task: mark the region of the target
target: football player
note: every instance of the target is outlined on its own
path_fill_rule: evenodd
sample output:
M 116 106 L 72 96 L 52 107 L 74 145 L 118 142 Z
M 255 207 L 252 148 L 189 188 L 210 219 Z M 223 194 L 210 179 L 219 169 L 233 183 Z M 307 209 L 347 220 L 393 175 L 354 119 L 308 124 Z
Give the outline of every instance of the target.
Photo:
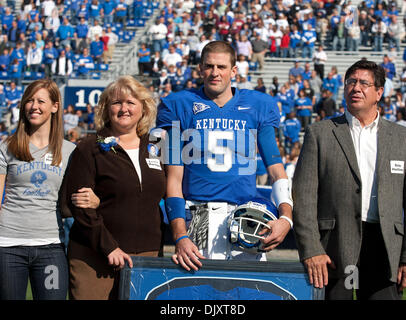
M 199 67 L 203 82 L 202 88 L 197 90 L 186 90 L 171 94 L 161 100 L 158 110 L 157 127 L 166 129 L 166 137 L 168 142 L 167 155 L 167 189 L 166 208 L 176 246 L 173 261 L 188 270 L 198 270 L 202 265 L 201 259 L 248 259 L 265 260 L 265 253 L 252 255 L 232 247 L 227 235 L 227 218 L 236 206 L 245 203 L 256 196 L 256 143 L 264 161 L 273 184 L 272 196 L 279 213 L 279 219 L 267 223 L 272 232 L 264 228 L 262 232 L 265 236 L 262 241 L 265 252 L 271 250 L 281 243 L 293 225 L 292 220 L 292 203 L 288 180 L 280 156 L 275 136 L 275 130 L 279 125 L 279 111 L 275 100 L 270 95 L 251 90 L 239 90 L 231 87 L 231 82 L 237 71 L 235 50 L 226 42 L 220 41 L 213 41 L 204 46 Z M 187 212 L 193 213 L 190 225 L 187 221 Z

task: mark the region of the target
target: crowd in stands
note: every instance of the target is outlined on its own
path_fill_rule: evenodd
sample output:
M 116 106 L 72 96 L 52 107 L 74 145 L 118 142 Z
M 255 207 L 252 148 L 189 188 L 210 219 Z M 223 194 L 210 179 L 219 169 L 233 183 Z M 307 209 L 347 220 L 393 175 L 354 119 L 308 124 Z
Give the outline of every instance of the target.
M 405 124 L 406 72 L 395 68 L 394 60 L 400 53 L 405 31 L 403 17 L 406 7 L 402 2 L 401 8 L 395 0 L 367 0 L 354 7 L 350 1 L 340 0 L 170 0 L 160 9 L 156 9 L 157 1 L 145 0 L 23 0 L 20 8 L 15 8 L 15 2 L 2 0 L 0 4 L 1 29 L 0 48 L 0 72 L 7 72 L 8 79 L 0 89 L 0 104 L 7 110 L 2 119 L 5 135 L 13 129 L 18 117 L 18 100 L 22 93 L 21 81 L 29 73 L 43 77 L 51 77 L 60 83 L 64 83 L 68 74 L 80 78 L 88 78 L 96 66 L 107 66 L 112 60 L 115 46 L 120 39 L 120 32 L 125 31 L 130 22 L 142 17 L 145 9 L 158 10 L 156 17 L 146 31 L 146 41 L 139 44 L 138 55 L 139 76 L 149 82 L 149 88 L 156 99 L 180 90 L 200 87 L 202 83 L 197 69 L 202 49 L 209 41 L 220 40 L 231 42 L 237 53 L 237 75 L 233 84 L 235 87 L 259 90 L 276 97 L 280 107 L 282 124 L 279 133 L 281 152 L 297 154 L 301 132 L 313 121 L 318 121 L 343 113 L 345 109 L 345 102 L 340 95 L 340 89 L 343 85 L 343 75 L 338 73 L 335 67 L 324 71 L 324 66 L 331 51 L 358 51 L 361 46 L 385 52 L 382 63 L 387 71 L 387 83 L 381 105 L 381 115 L 390 120 Z M 255 85 L 250 78 L 251 71 L 264 69 L 265 57 L 298 58 L 288 71 L 289 79 L 286 83 L 279 83 L 278 75 L 274 75 L 272 83 L 266 87 L 261 77 Z M 80 139 L 80 133 L 93 128 L 91 122 L 94 106 L 89 106 L 88 110 L 66 110 L 66 135 L 72 139 Z M 406 62 L 406 50 L 403 59 Z
M 68 78 L 87 79 L 95 79 L 100 78 L 100 72 L 108 69 L 113 57 L 116 44 L 122 41 L 127 42 L 136 32 L 125 30 L 129 26 L 137 26 L 138 21 L 144 21 L 159 3 L 151 0 L 66 0 L 23 0 L 19 2 L 2 0 L 0 4 L 0 20 L 1 24 L 0 47 L 0 81 L 4 84 L 0 85 L 0 105 L 3 124 L 8 132 L 14 131 L 18 118 L 18 102 L 22 95 L 24 86 L 31 81 L 40 78 L 52 78 L 60 85 L 66 83 Z M 7 134 L 2 134 L 3 139 Z
M 148 31 L 148 41 L 140 45 L 138 53 L 139 61 L 139 76 L 152 76 L 151 90 L 158 99 L 171 93 L 184 89 L 200 87 L 201 81 L 198 71 L 198 63 L 202 49 L 209 41 L 222 40 L 230 42 L 237 52 L 237 75 L 233 85 L 239 88 L 255 89 L 275 96 L 280 104 L 282 125 L 279 131 L 280 150 L 289 158 L 296 159 L 301 134 L 312 121 L 319 121 L 342 114 L 345 109 L 345 102 L 339 91 L 343 84 L 343 75 L 339 74 L 336 67 L 324 71 L 324 67 L 330 51 L 359 51 L 360 46 L 378 52 L 384 51 L 385 55 L 381 61 L 387 72 L 387 80 L 384 97 L 380 104 L 381 115 L 390 120 L 405 124 L 405 112 L 406 72 L 395 69 L 395 59 L 400 53 L 405 31 L 404 22 L 400 17 L 406 12 L 406 5 L 400 4 L 393 0 L 366 0 L 355 6 L 349 1 L 329 0 L 325 1 L 315 0 L 257 0 L 253 1 L 235 0 L 173 0 L 167 2 Z M 258 79 L 256 85 L 250 81 L 250 72 L 256 70 L 260 71 L 264 69 L 265 57 L 297 58 L 305 62 L 296 61 L 290 70 L 286 70 L 289 75 L 289 82 L 280 84 L 276 74 L 270 87 L 266 87 L 262 78 Z M 402 85 L 397 87 L 398 79 Z

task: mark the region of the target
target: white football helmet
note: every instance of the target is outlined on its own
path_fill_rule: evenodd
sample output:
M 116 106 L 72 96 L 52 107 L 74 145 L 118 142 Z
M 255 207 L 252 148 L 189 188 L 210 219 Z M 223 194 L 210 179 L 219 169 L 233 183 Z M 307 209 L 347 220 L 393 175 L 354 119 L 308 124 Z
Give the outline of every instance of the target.
M 229 234 L 229 239 L 232 244 L 237 244 L 242 250 L 253 252 L 263 252 L 261 239 L 264 239 L 267 234 L 263 235 L 257 235 L 264 228 L 269 228 L 267 222 L 278 219 L 277 209 L 272 202 L 263 198 L 255 198 L 250 201 L 237 207 L 231 214 L 228 222 Z

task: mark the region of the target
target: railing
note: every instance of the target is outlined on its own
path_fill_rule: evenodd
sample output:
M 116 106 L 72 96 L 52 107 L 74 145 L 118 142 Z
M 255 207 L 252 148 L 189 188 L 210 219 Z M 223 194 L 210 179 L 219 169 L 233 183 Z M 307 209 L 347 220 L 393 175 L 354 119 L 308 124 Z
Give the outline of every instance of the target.
M 138 60 L 137 53 L 141 42 L 146 41 L 147 37 L 147 33 L 150 27 L 154 22 L 165 2 L 162 0 L 160 0 L 159 8 L 155 10 L 143 28 L 137 31 L 135 36 L 130 43 L 125 47 L 129 48 L 128 52 L 124 56 L 122 60 L 119 64 L 114 64 L 110 66 L 109 72 L 103 73 L 102 77 L 109 80 L 114 79 L 122 75 L 133 75 L 138 74 Z

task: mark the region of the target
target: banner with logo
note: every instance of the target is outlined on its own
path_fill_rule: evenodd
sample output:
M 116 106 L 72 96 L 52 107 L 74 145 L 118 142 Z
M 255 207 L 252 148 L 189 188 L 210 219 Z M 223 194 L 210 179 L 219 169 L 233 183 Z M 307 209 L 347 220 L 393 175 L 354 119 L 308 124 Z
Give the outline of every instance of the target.
M 127 300 L 319 300 L 324 298 L 324 291 L 313 287 L 309 284 L 307 274 L 302 264 L 298 262 L 273 262 L 206 260 L 202 261 L 203 266 L 198 272 L 189 272 L 176 265 L 168 258 L 133 257 L 133 268 L 126 267 L 121 271 L 120 286 L 120 299 Z

